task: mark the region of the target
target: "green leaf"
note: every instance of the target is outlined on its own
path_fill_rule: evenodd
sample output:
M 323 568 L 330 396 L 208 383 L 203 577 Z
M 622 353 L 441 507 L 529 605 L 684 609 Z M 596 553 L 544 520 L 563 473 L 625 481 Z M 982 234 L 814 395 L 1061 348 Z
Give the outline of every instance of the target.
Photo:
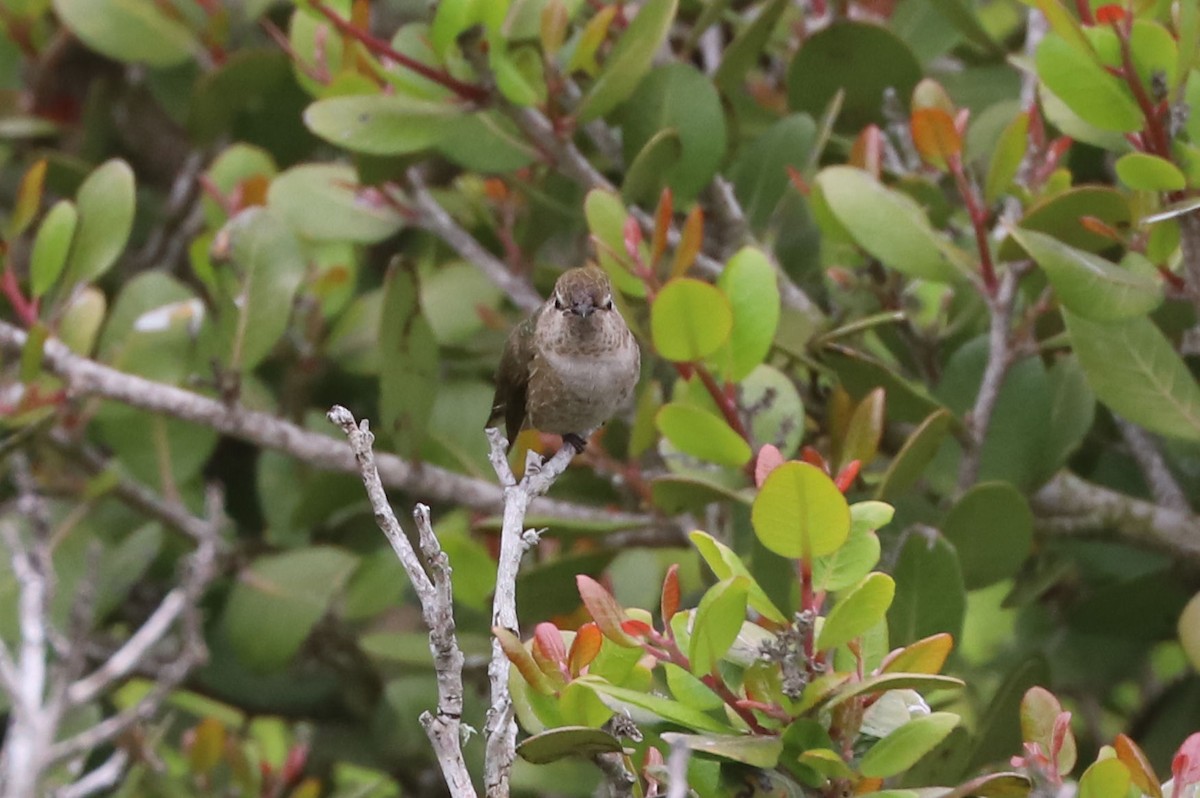
M 1022 699 L 1020 709 L 1020 719 L 1023 741 L 1039 744 L 1044 752 L 1052 752 L 1055 748 L 1055 725 L 1064 708 L 1051 692 L 1039 686 L 1029 688 Z M 1074 767 L 1077 755 L 1076 741 L 1073 734 L 1068 730 L 1061 740 L 1061 748 L 1057 753 L 1056 758 L 1060 775 L 1068 775 Z
M 819 469 L 807 463 L 788 462 L 772 471 L 762 486 L 752 508 L 752 521 L 755 533 L 765 547 L 782 556 L 792 558 L 823 556 L 834 552 L 846 541 L 850 531 L 850 511 L 845 498 L 830 478 Z
M 1043 466 L 1042 477 L 1047 479 L 1066 463 L 1083 442 L 1094 421 L 1096 399 L 1076 356 L 1065 356 L 1056 361 L 1047 374 L 1047 379 L 1051 394 L 1050 433 L 1043 446 Z
M 463 116 L 445 130 L 436 145 L 438 150 L 448 158 L 459 165 L 470 170 L 486 173 L 508 173 L 524 168 L 539 157 L 538 151 L 522 137 L 512 122 L 497 111 L 481 111 Z
M 421 310 L 417 277 L 414 269 L 394 262 L 385 279 L 384 300 L 379 332 L 379 348 L 381 355 L 380 380 L 380 404 L 381 428 L 389 431 L 396 453 L 414 459 L 419 453 L 438 391 L 439 364 L 438 347 L 432 330 Z
M 1125 185 L 1132 189 L 1164 192 L 1181 190 L 1187 186 L 1187 180 L 1182 171 L 1171 162 L 1163 158 L 1146 153 L 1135 152 L 1125 154 L 1116 161 L 1114 167 L 1118 177 Z
M 789 187 L 788 166 L 802 171 L 808 163 L 817 137 L 817 125 L 808 114 L 792 114 L 775 122 L 757 137 L 738 148 L 728 174 L 748 222 L 754 231 L 763 231 Z
M 758 366 L 741 380 L 737 386 L 740 407 L 753 408 L 755 412 L 750 414 L 749 425 L 752 440 L 758 443 L 769 443 L 775 445 L 786 459 L 796 452 L 804 436 L 805 428 L 805 412 L 803 402 L 795 385 L 789 377 L 777 368 L 764 364 Z
M 815 590 L 832 591 L 845 590 L 862 580 L 879 562 L 881 548 L 879 539 L 874 531 L 879 526 L 862 523 L 857 517 L 852 520 L 852 527 L 849 537 L 841 547 L 829 555 L 814 558 L 812 570 L 812 582 Z M 859 514 L 854 511 L 866 504 L 879 504 L 891 510 L 890 506 L 874 502 L 860 503 L 851 506 L 852 517 Z
M 733 324 L 733 316 L 730 303 L 723 293 L 711 284 L 691 278 L 677 278 L 668 282 L 651 305 L 651 330 L 653 343 L 658 353 L 668 360 L 679 362 L 698 361 L 714 353 L 729 339 Z
M 344 165 L 311 163 L 299 165 L 283 172 L 272 180 L 267 197 L 267 205 L 303 237 L 320 240 L 344 240 L 367 244 L 379 242 L 393 235 L 403 227 L 403 220 L 393 207 L 384 202 L 375 190 L 364 190 L 359 184 L 354 169 Z
M 674 128 L 664 128 L 651 137 L 633 157 L 626 172 L 621 191 L 624 199 L 632 203 L 650 203 L 660 194 L 665 183 L 667 173 L 678 164 L 683 152 L 682 140 L 678 131 Z
M 984 193 L 985 200 L 988 205 L 994 204 L 1008 189 L 1017 175 L 1028 147 L 1028 136 L 1030 117 L 1028 113 L 1018 113 L 1004 129 L 992 153 L 985 182 Z
M 693 457 L 722 465 L 737 467 L 745 464 L 752 454 L 749 444 L 722 419 L 704 409 L 684 403 L 673 402 L 661 407 L 656 416 L 656 425 L 661 433 L 679 450 Z
M 1129 771 L 1125 764 L 1116 758 L 1098 760 L 1086 769 L 1079 782 L 1078 798 L 1126 798 L 1132 781 Z
M 741 576 L 733 576 L 714 585 L 706 591 L 696 610 L 692 621 L 690 643 L 688 653 L 692 673 L 699 678 L 714 672 L 718 662 L 726 653 L 737 638 L 746 617 L 747 594 L 749 589 L 749 580 Z
M 1127 197 L 1117 190 L 1109 187 L 1085 186 L 1064 191 L 1033 205 L 1020 221 L 1020 228 L 1049 234 L 1069 246 L 1093 252 L 1099 252 L 1110 249 L 1114 243 L 1112 239 L 1092 231 L 1082 225 L 1080 219 L 1086 216 L 1094 217 L 1114 229 L 1120 229 L 1130 224 L 1131 214 Z M 1024 256 L 1021 247 L 1009 236 L 1002 242 L 998 255 L 1003 260 L 1018 260 Z
M 151 0 L 54 0 L 54 10 L 65 26 L 90 48 L 106 56 L 125 63 L 143 63 L 155 67 L 168 67 L 183 63 L 201 50 L 199 43 L 187 27 L 164 13 L 161 7 Z
M 1111 409 L 1130 420 L 1164 436 L 1200 442 L 1200 388 L 1182 360 L 1154 323 L 1147 318 L 1136 318 L 1118 323 L 1096 323 L 1064 310 L 1063 315 L 1077 357 L 1096 396 Z
M 579 756 L 587 758 L 604 753 L 620 753 L 623 749 L 621 741 L 610 733 L 600 729 L 578 726 L 567 726 L 549 730 L 529 737 L 518 744 L 516 751 L 525 760 L 534 764 L 546 764 L 570 757 Z
M 910 276 L 939 281 L 952 281 L 958 279 L 958 273 L 945 254 L 949 242 L 933 229 L 926 214 L 916 202 L 906 195 L 885 187 L 867 172 L 848 166 L 833 166 L 822 170 L 815 179 L 830 210 L 859 246 L 888 266 Z
M 907 770 L 942 741 L 959 722 L 959 716 L 948 712 L 936 712 L 929 715 L 914 718 L 875 744 L 863 756 L 859 764 L 859 772 L 866 777 L 886 778 Z
M 702 712 L 672 700 L 626 688 L 615 686 L 593 676 L 584 676 L 572 682 L 593 691 L 608 705 L 619 711 L 627 709 L 637 722 L 666 722 L 676 724 L 699 732 L 726 733 L 734 731 L 728 724 L 721 722 Z
M 651 67 L 654 55 L 667 35 L 676 12 L 678 0 L 648 0 L 640 8 L 605 61 L 595 80 L 586 91 L 577 108 L 576 119 L 582 124 L 604 115 L 627 99 L 633 92 Z
M 621 110 L 621 127 L 626 161 L 631 162 L 656 135 L 665 130 L 675 130 L 681 150 L 680 157 L 664 171 L 661 177 L 675 194 L 675 202 L 682 206 L 688 204 L 711 180 L 724 158 L 726 147 L 725 117 L 717 91 L 706 77 L 691 65 L 676 63 L 651 70 Z
M 1069 309 L 1093 321 L 1116 321 L 1147 314 L 1162 302 L 1162 288 L 1159 280 L 1125 269 L 1089 252 L 1071 247 L 1048 235 L 1014 227 L 1009 233 L 1046 272 L 1063 304 Z
M 839 92 L 843 93 L 842 110 L 835 123 L 836 130 L 845 134 L 856 133 L 869 124 L 884 125 L 884 92 L 890 88 L 905 103 L 921 78 L 921 67 L 906 43 L 882 25 L 853 21 L 837 21 L 807 38 L 789 66 L 787 75 L 788 103 L 790 108 L 818 116 Z
M 775 271 L 765 254 L 759 249 L 747 247 L 738 251 L 729 261 L 718 279 L 717 285 L 728 299 L 733 317 L 733 324 L 729 340 L 733 365 L 727 377 L 734 382 L 741 381 L 763 362 L 770 349 L 780 318 L 780 294 Z
M 948 540 L 956 546 L 964 583 L 968 590 L 982 588 L 1015 574 L 1030 554 L 1033 540 L 1033 517 L 1026 500 L 1009 482 L 989 482 L 975 485 L 963 495 L 947 515 L 942 525 L 943 532 Z
M 787 624 L 787 618 L 771 601 L 758 583 L 753 578 L 745 565 L 735 552 L 706 533 L 697 530 L 690 533 L 689 538 L 709 567 L 719 580 L 726 580 L 732 577 L 744 577 L 749 580 L 747 599 L 749 606 L 766 618 L 776 623 Z
M 888 628 L 892 645 L 904 645 L 943 632 L 959 639 L 966 607 L 966 596 L 957 556 L 952 546 L 939 535 L 914 531 L 907 534 L 901 546 L 893 571 L 897 587 L 895 596 L 888 614 Z
M 764 50 L 772 33 L 789 4 L 787 0 L 770 0 L 758 12 L 744 29 L 738 33 L 724 49 L 721 61 L 713 75 L 713 81 L 724 93 L 730 94 L 739 90 L 747 72 L 756 65 Z
M 1200 593 L 1198 593 L 1188 601 L 1180 615 L 1177 628 L 1180 643 L 1193 668 L 1200 670 Z
M 646 295 L 645 284 L 632 273 L 632 264 L 624 246 L 624 229 L 628 213 L 620 197 L 611 192 L 600 189 L 594 189 L 585 196 L 584 211 L 589 229 L 595 242 L 600 265 L 606 272 L 620 291 L 628 296 L 641 297 Z M 649 259 L 649 248 L 643 245 L 643 258 Z
M 304 122 L 312 132 L 331 143 L 355 152 L 373 155 L 400 155 L 419 151 L 437 144 L 445 133 L 460 121 L 463 113 L 461 109 L 450 104 L 427 101 L 395 94 L 373 94 L 335 97 L 316 101 L 304 111 Z
M 1051 33 L 1044 37 L 1036 53 L 1037 74 L 1050 90 L 1084 121 L 1102 130 L 1125 132 L 1133 132 L 1142 129 L 1144 120 L 1140 110 L 1127 89 L 1116 77 L 1108 73 L 1093 56 L 1069 43 L 1057 34 Z
M 223 295 L 213 343 L 231 368 L 244 372 L 252 370 L 266 357 L 286 330 L 291 316 L 292 301 L 304 275 L 305 261 L 295 236 L 274 214 L 260 207 L 251 207 L 235 216 L 225 228 L 231 240 L 231 260 L 238 268 L 236 295 Z
M 817 639 L 818 650 L 830 650 L 845 644 L 869 630 L 884 618 L 895 594 L 895 583 L 891 577 L 882 573 L 876 572 L 870 574 L 840 597 L 825 619 Z
M 689 735 L 672 732 L 666 732 L 661 735 L 663 741 L 673 746 L 683 745 L 693 752 L 705 753 L 725 759 L 744 763 L 753 767 L 770 769 L 774 767 L 783 751 L 783 742 L 779 737 L 767 736 L 727 735 Z
M 30 273 L 31 294 L 35 299 L 43 295 L 53 287 L 65 268 L 78 221 L 78 214 L 73 203 L 67 200 L 60 200 L 51 207 L 40 224 L 34 242 L 31 256 Z
M 68 258 L 67 279 L 68 283 L 90 282 L 100 277 L 114 264 L 124 248 L 132 229 L 135 209 L 134 173 L 126 162 L 114 159 L 102 164 L 87 177 L 77 192 L 76 203 L 79 219 Z
M 919 479 L 940 448 L 953 423 L 953 416 L 948 410 L 942 409 L 930 414 L 911 434 L 889 465 L 876 491 L 876 498 L 889 501 L 904 495 Z
M 76 353 L 85 357 L 90 356 L 95 343 L 97 334 L 105 318 L 108 303 L 103 292 L 93 286 L 88 286 L 73 294 L 62 310 L 57 332 L 59 339 Z
M 230 594 L 225 606 L 223 625 L 242 664 L 258 672 L 277 670 L 291 660 L 315 624 L 327 611 L 331 602 L 357 565 L 358 558 L 339 548 L 323 546 L 302 549 L 282 554 L 261 557 L 241 573 Z

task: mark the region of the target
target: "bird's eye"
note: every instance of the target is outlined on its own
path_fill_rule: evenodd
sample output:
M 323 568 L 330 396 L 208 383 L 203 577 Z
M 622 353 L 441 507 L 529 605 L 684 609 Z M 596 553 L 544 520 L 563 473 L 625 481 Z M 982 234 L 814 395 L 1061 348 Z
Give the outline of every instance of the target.
M 613 301 L 610 299 L 605 303 L 604 308 L 607 310 L 612 310 L 613 308 Z
M 561 300 L 556 293 L 554 305 L 556 310 L 563 310 L 564 306 Z

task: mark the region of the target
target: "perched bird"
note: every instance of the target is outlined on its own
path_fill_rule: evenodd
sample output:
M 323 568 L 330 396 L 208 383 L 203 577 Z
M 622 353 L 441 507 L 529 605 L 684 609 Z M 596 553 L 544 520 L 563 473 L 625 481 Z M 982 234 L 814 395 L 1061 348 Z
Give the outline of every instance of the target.
M 591 265 L 567 270 L 558 279 L 551 297 L 513 330 L 508 339 L 496 375 L 496 389 L 488 427 L 503 417 L 510 450 L 518 433 L 527 426 L 558 435 L 578 451 L 583 451 L 586 435 L 612 417 L 630 398 L 639 376 L 640 354 L 636 341 L 613 302 L 613 289 L 607 275 L 598 267 Z

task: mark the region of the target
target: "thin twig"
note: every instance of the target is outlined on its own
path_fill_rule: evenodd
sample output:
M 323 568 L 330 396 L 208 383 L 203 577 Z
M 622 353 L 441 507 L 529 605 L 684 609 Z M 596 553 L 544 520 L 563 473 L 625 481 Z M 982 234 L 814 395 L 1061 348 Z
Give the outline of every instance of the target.
M 1190 512 L 1191 508 L 1186 496 L 1171 472 L 1154 439 L 1147 431 L 1123 418 L 1116 418 L 1117 425 L 1157 504 L 1179 512 Z
M 985 295 L 989 311 L 988 357 L 982 381 L 968 421 L 968 441 L 960 467 L 958 486 L 961 493 L 977 481 L 981 462 L 982 448 L 1004 379 L 1013 361 L 1014 355 L 1009 328 L 1011 323 L 1020 274 L 1017 269 L 1008 269 L 1001 278 L 998 289 L 993 295 Z
M 467 261 L 477 266 L 489 280 L 503 291 L 519 307 L 530 312 L 542 304 L 543 300 L 526 280 L 512 272 L 504 262 L 486 249 L 469 232 L 462 228 L 428 190 L 418 168 L 412 168 L 407 171 L 407 180 L 411 188 L 411 197 L 419 213 L 418 224 L 441 239 Z
M 196 423 L 264 448 L 282 451 L 311 467 L 351 473 L 359 471 L 352 449 L 343 441 L 304 428 L 267 413 L 249 410 L 176 387 L 125 373 L 77 355 L 59 341 L 51 338 L 43 346 L 43 367 L 64 380 L 69 396 L 99 396 L 141 409 Z M 392 454 L 376 455 L 376 464 L 385 487 L 404 490 L 422 500 L 449 502 L 489 513 L 498 510 L 503 505 L 503 495 L 496 485 L 429 464 L 418 467 Z M 538 515 L 569 520 L 605 522 L 633 529 L 659 525 L 660 521 L 651 515 L 616 512 L 569 502 L 540 498 L 529 508 Z M 0 320 L 0 350 L 19 356 L 28 340 L 24 330 Z
M 498 429 L 488 428 L 487 433 L 490 443 L 489 458 L 500 481 L 505 496 L 504 515 L 492 616 L 492 625 L 519 634 L 516 604 L 516 579 L 521 560 L 526 550 L 537 541 L 537 533 L 524 530 L 524 520 L 531 501 L 545 492 L 566 469 L 575 455 L 574 447 L 567 443 L 544 465 L 536 453 L 529 453 L 524 476 L 518 483 L 509 467 L 506 456 L 507 441 Z M 508 686 L 509 662 L 497 639 L 493 637 L 491 662 L 488 668 L 491 704 L 487 714 L 485 768 L 485 785 L 488 798 L 505 798 L 509 791 L 509 779 L 515 754 L 516 726 Z
M 463 671 L 464 657 L 457 640 L 449 562 L 432 529 L 428 507 L 418 504 L 414 511 L 421 549 L 429 566 L 428 573 L 392 510 L 375 464 L 373 445 L 374 438 L 365 419 L 358 423 L 345 407 L 334 405 L 328 413 L 328 418 L 346 434 L 359 466 L 359 471 L 378 525 L 387 538 L 416 591 L 425 623 L 429 630 L 429 640 L 438 688 L 438 703 L 436 715 L 425 711 L 420 718 L 432 745 L 452 798 L 474 798 L 476 794 L 462 753 Z
M 667 759 L 666 766 L 669 781 L 666 798 L 687 798 L 688 790 L 687 769 L 691 754 L 691 750 L 687 744 L 678 739 L 672 743 L 670 754 Z
M 100 766 L 90 771 L 77 781 L 58 790 L 54 794 L 55 798 L 84 798 L 108 790 L 117 785 L 124 773 L 129 760 L 129 755 L 124 749 L 118 749 Z

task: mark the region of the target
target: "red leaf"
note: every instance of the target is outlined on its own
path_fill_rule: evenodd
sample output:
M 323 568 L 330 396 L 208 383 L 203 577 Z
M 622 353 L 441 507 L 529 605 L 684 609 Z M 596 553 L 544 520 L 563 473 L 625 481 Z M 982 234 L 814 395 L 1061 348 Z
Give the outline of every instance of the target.
M 859 473 L 861 466 L 861 461 L 857 460 L 852 460 L 840 472 L 835 481 L 838 488 L 842 493 L 846 493 L 853 484 Z
M 1097 235 L 1119 242 L 1123 240 L 1117 230 L 1099 218 L 1092 216 L 1080 216 L 1079 221 L 1080 225 L 1089 231 Z
M 805 446 L 801 451 L 800 456 L 801 460 L 817 467 L 823 470 L 827 475 L 829 472 L 829 467 L 823 456 L 817 450 L 810 446 Z
M 635 619 L 627 619 L 621 623 L 621 629 L 633 637 L 644 637 L 650 634 L 654 630 L 649 624 L 643 621 Z
M 623 230 L 624 238 L 624 245 L 627 253 L 631 259 L 636 263 L 640 262 L 639 248 L 643 240 L 642 232 L 639 224 L 636 218 L 629 216 L 626 220 Z
M 1161 798 L 1162 794 L 1159 779 L 1152 766 L 1142 750 L 1133 740 L 1124 734 L 1118 734 L 1115 739 L 1113 745 L 1118 759 L 1125 764 L 1130 772 L 1132 781 L 1143 794 L 1156 798 Z
M 759 449 L 755 464 L 755 481 L 756 487 L 761 487 L 770 473 L 784 462 L 784 458 L 778 448 L 770 444 L 766 444 Z
M 679 608 L 681 594 L 678 576 L 679 564 L 673 563 L 668 569 L 665 575 L 662 588 L 660 605 L 664 628 L 668 637 L 672 635 L 670 621 Z
M 589 613 L 605 637 L 624 647 L 638 647 L 639 643 L 627 634 L 621 626 L 626 619 L 624 610 L 610 593 L 600 584 L 586 575 L 577 575 L 577 586 L 582 600 Z
M 883 148 L 883 137 L 880 128 L 875 125 L 867 125 L 855 140 L 849 156 L 848 163 L 870 173 L 876 178 L 880 178 Z
M 1095 18 L 1097 23 L 1102 24 L 1110 24 L 1121 21 L 1125 18 L 1125 11 L 1122 6 L 1115 4 L 1109 4 L 1098 7 L 1095 12 Z
M 596 624 L 588 622 L 577 630 L 568 655 L 568 665 L 571 676 L 577 678 L 583 671 L 597 656 L 602 646 L 603 636 Z
M 533 641 L 533 647 L 535 658 L 539 655 L 548 661 L 558 666 L 566 663 L 567 653 L 562 641 L 561 631 L 553 624 L 546 621 L 535 626 Z
M 962 149 L 962 140 L 950 114 L 939 108 L 928 107 L 919 109 L 913 112 L 910 121 L 910 127 L 915 147 L 923 159 L 933 167 L 943 170 L 948 169 L 951 161 L 959 157 Z

